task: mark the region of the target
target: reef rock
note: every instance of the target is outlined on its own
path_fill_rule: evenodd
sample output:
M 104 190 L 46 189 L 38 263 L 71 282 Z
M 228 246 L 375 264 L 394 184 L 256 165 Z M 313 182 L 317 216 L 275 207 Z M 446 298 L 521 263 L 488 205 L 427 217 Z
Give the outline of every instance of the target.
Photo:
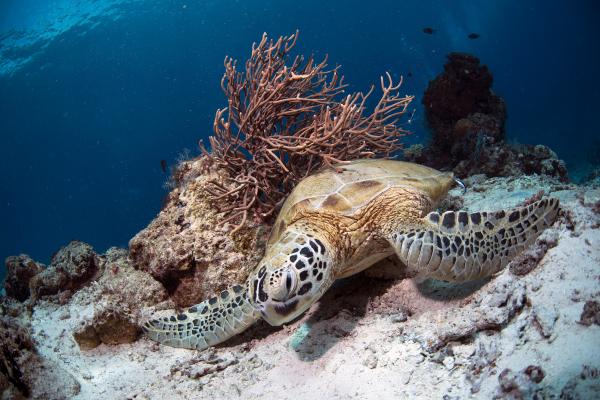
M 77 319 L 77 325 L 73 330 L 73 337 L 82 350 L 88 350 L 96 347 L 102 343 L 111 345 L 134 342 L 140 334 L 139 323 L 144 318 L 141 310 L 146 307 L 153 306 L 167 299 L 167 294 L 163 286 L 146 272 L 134 269 L 129 262 L 127 250 L 112 247 L 107 253 L 99 258 L 103 271 L 94 284 L 78 292 L 72 302 L 79 306 L 91 307 L 91 312 Z
M 167 300 L 167 293 L 163 285 L 146 272 L 134 269 L 130 262 L 127 250 L 115 248 L 111 248 L 103 255 L 97 255 L 89 244 L 79 242 L 72 242 L 57 252 L 48 268 L 44 269 L 43 265 L 35 262 L 25 255 L 7 258 L 10 273 L 6 285 L 9 298 L 5 298 L 0 307 L 2 314 L 17 317 L 24 314 L 24 306 L 18 302 L 27 299 L 31 290 L 33 308 L 37 300 L 42 298 L 63 305 L 69 304 L 88 310 L 82 313 L 78 312 L 72 317 L 68 307 L 61 312 L 58 318 L 71 320 L 73 337 L 82 349 L 88 350 L 102 344 L 118 344 L 134 342 L 140 334 L 139 324 L 143 318 L 142 309 L 155 306 Z
M 91 319 L 82 323 L 81 327 L 73 332 L 73 337 L 82 350 L 88 350 L 96 347 L 102 343 L 113 345 L 117 344 L 130 343 L 136 340 L 140 332 L 139 328 L 134 319 L 130 316 L 128 312 L 119 307 L 111 306 L 105 306 L 96 311 Z
M 26 255 L 20 255 L 7 257 L 5 264 L 7 270 L 7 274 L 5 284 L 6 295 L 22 302 L 26 300 L 30 297 L 30 291 L 29 284 L 32 277 L 33 277 L 45 269 L 43 264 L 36 262 Z
M 410 338 L 420 344 L 426 351 L 431 352 L 439 349 L 450 341 L 461 340 L 472 337 L 477 332 L 488 329 L 497 329 L 505 325 L 525 306 L 526 298 L 524 285 L 508 274 L 500 275 L 486 290 L 476 291 L 472 297 L 465 301 L 462 308 L 454 309 L 443 309 L 429 314 L 417 320 L 412 321 L 406 331 Z
M 73 292 L 79 289 L 85 284 L 91 280 L 98 271 L 99 260 L 91 245 L 77 241 L 73 241 L 66 246 L 60 249 L 54 256 L 49 267 L 31 278 L 29 286 L 34 300 L 46 296 L 54 295 L 60 292 Z
M 223 176 L 221 172 L 209 166 L 205 159 L 200 158 L 181 163 L 175 173 L 176 186 L 169 194 L 164 208 L 152 222 L 132 239 L 129 244 L 131 258 L 135 267 L 148 272 L 166 287 L 175 303 L 181 306 L 188 306 L 197 303 L 216 292 L 236 283 L 244 281 L 259 259 L 262 254 L 260 242 L 264 239 L 260 225 L 247 224 L 234 235 L 227 234 L 227 226 L 223 226 L 219 213 L 207 198 L 207 185 L 210 180 L 222 181 Z

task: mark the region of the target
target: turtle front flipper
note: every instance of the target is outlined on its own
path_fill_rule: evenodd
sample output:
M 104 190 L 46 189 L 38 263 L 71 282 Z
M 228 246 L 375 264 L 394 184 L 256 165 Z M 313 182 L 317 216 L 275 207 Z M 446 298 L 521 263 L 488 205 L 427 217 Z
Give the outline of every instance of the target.
M 174 347 L 202 350 L 222 342 L 244 331 L 260 318 L 260 314 L 249 301 L 246 286 L 237 285 L 190 308 L 185 312 L 157 319 L 150 320 L 143 325 L 143 329 L 149 338 L 162 344 Z
M 467 281 L 489 276 L 501 270 L 518 254 L 533 242 L 543 230 L 554 223 L 559 209 L 559 200 L 550 198 L 538 201 L 528 206 L 506 211 L 469 213 L 462 211 L 457 212 L 451 211 L 441 214 L 433 212 L 424 217 L 421 224 L 401 228 L 390 235 L 389 240 L 401 260 L 417 275 L 449 281 Z

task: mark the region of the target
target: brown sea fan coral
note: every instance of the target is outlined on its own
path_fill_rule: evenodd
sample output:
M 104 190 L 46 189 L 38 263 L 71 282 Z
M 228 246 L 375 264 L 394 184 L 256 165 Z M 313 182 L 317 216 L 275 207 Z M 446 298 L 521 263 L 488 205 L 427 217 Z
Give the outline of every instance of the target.
M 261 41 L 253 46 L 251 56 L 245 64 L 245 72 L 238 71 L 236 61 L 226 56 L 224 74 L 221 85 L 228 99 L 228 106 L 216 112 L 214 124 L 214 136 L 210 137 L 211 152 L 201 147 L 207 157 L 229 173 L 228 182 L 212 181 L 209 190 L 212 198 L 226 216 L 224 221 L 241 220 L 235 229 L 242 226 L 250 213 L 258 220 L 267 220 L 298 181 L 319 168 L 359 158 L 389 157 L 401 147 L 400 138 L 408 133 L 396 125 L 414 96 L 399 96 L 398 91 L 402 81 L 395 85 L 390 75 L 381 78 L 381 96 L 370 114 L 365 113 L 367 100 L 373 91 L 373 86 L 366 94 L 358 92 L 341 97 L 346 87 L 337 67 L 327 70 L 327 58 L 319 63 L 312 57 L 296 56 L 291 63 L 289 54 L 297 41 L 298 32 L 272 41 L 264 33 Z

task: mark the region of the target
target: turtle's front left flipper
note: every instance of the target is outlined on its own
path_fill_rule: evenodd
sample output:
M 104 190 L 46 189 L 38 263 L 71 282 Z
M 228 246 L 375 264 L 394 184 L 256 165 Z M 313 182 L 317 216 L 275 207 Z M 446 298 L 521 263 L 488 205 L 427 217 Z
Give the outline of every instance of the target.
M 559 200 L 550 198 L 538 201 L 528 206 L 506 211 L 468 213 L 463 211 L 457 212 L 450 211 L 440 214 L 433 212 L 424 217 L 420 224 L 400 228 L 397 232 L 392 232 L 388 239 L 394 248 L 399 258 L 417 275 L 449 281 L 464 281 L 476 279 L 491 275 L 501 270 L 518 254 L 533 242 L 543 230 L 554 223 L 559 209 Z
M 148 321 L 143 325 L 143 329 L 149 338 L 160 343 L 174 347 L 202 350 L 222 342 L 242 332 L 260 319 L 260 314 L 249 301 L 246 286 L 237 285 L 225 291 L 190 308 L 186 312 Z

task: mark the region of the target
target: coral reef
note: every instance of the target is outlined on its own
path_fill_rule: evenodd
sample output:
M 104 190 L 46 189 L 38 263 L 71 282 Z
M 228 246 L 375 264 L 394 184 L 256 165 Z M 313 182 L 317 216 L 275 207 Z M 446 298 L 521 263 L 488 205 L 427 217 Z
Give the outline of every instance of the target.
M 272 327 L 263 321 L 223 345 L 198 352 L 159 346 L 140 338 L 139 324 L 153 311 L 194 304 L 233 283 L 243 281 L 263 253 L 268 229 L 263 225 L 296 181 L 320 165 L 357 157 L 389 155 L 403 133 L 392 122 L 403 114 L 410 99 L 399 97 L 391 80 L 382 83 L 383 96 L 372 114 L 363 116 L 366 94 L 355 94 L 338 103 L 335 99 L 344 86 L 335 69 L 328 71 L 325 64 L 298 58 L 286 67 L 287 55 L 295 43 L 296 35 L 269 42 L 266 37 L 254 48 L 244 74 L 237 72 L 234 61 L 227 59 L 223 87 L 230 100 L 228 108 L 217 112 L 211 153 L 180 163 L 173 173 L 173 187 L 160 214 L 130 241 L 129 250 L 113 248 L 99 255 L 86 243 L 73 242 L 58 251 L 47 268 L 25 255 L 7 258 L 6 296 L 0 300 L 0 389 L 3 398 L 307 398 L 317 392 L 328 398 L 591 398 L 600 396 L 599 348 L 600 310 L 599 269 L 600 245 L 600 193 L 598 187 L 564 184 L 565 166 L 546 146 L 507 145 L 504 141 L 505 106 L 491 91 L 492 75 L 474 56 L 451 54 L 445 74 L 432 82 L 427 97 L 428 120 L 435 133 L 430 147 L 416 146 L 406 152 L 407 157 L 439 167 L 453 168 L 472 187 L 466 194 L 454 189 L 442 204 L 441 209 L 492 210 L 530 203 L 545 194 L 561 199 L 560 220 L 505 269 L 489 279 L 461 284 L 407 279 L 397 257 L 388 257 L 366 272 L 337 282 L 303 316 L 282 327 Z M 555 176 L 518 176 L 526 173 Z M 284 185 L 272 187 L 281 178 Z
M 529 145 L 509 144 L 505 142 L 504 126 L 506 117 L 506 107 L 503 100 L 491 90 L 493 79 L 491 73 L 485 65 L 481 65 L 479 59 L 472 55 L 460 53 L 450 53 L 443 73 L 430 82 L 422 100 L 425 109 L 427 122 L 432 132 L 431 141 L 427 147 L 415 145 L 405 150 L 404 155 L 407 160 L 424 164 L 440 169 L 452 169 L 460 178 L 482 173 L 488 176 L 510 176 L 542 174 L 556 177 L 564 181 L 568 180 L 566 165 L 552 150 L 543 145 Z
M 365 273 L 337 282 L 305 315 L 283 327 L 272 328 L 264 321 L 223 345 L 200 352 L 169 348 L 139 338 L 131 324 L 137 324 L 155 310 L 174 307 L 165 289 L 148 272 L 133 267 L 126 250 L 113 248 L 95 257 L 98 262 L 95 276 L 60 304 L 53 295 L 40 298 L 29 313 L 27 304 L 6 297 L 0 306 L 3 315 L 0 330 L 14 362 L 4 361 L 13 377 L 19 376 L 32 398 L 265 398 L 306 398 L 317 392 L 328 398 L 534 398 L 597 398 L 600 393 L 599 365 L 596 348 L 600 345 L 598 332 L 600 215 L 593 212 L 598 187 L 566 184 L 542 175 L 486 179 L 480 175 L 468 178 L 472 189 L 465 194 L 453 189 L 444 207 L 472 211 L 514 207 L 536 199 L 542 190 L 546 195 L 560 198 L 562 210 L 559 222 L 537 239 L 531 255 L 487 280 L 456 285 L 432 280 L 421 282 L 408 279 L 387 280 L 368 278 Z M 225 238 L 227 227 L 218 225 L 218 214 L 205 198 L 178 208 L 181 214 L 174 214 L 177 203 L 205 193 L 199 188 L 209 177 L 200 175 L 202 160 L 184 162 L 180 185 L 173 191 L 165 210 L 173 217 L 198 211 L 197 225 L 203 212 L 209 217 L 205 233 Z M 248 224 L 228 242 L 205 250 L 220 253 L 221 258 L 246 246 L 261 246 L 262 234 Z M 392 257 L 379 264 L 372 274 L 390 279 L 401 266 Z M 8 378 L 4 369 L 0 378 L 5 397 L 19 398 L 21 392 Z M 176 236 L 178 224 L 161 226 Z M 18 336 L 22 349 L 11 343 Z
M 145 272 L 134 269 L 130 264 L 127 250 L 112 248 L 103 255 L 97 255 L 87 243 L 72 242 L 67 246 L 59 250 L 47 270 L 27 256 L 9 257 L 7 263 L 11 268 L 11 274 L 6 283 L 8 297 L 3 297 L 0 306 L 0 389 L 3 398 L 63 399 L 75 397 L 80 391 L 80 384 L 64 366 L 59 365 L 52 355 L 60 349 L 55 345 L 50 346 L 49 353 L 46 344 L 56 325 L 62 323 L 69 324 L 60 330 L 60 336 L 68 341 L 59 347 L 67 350 L 74 339 L 81 350 L 90 350 L 102 344 L 115 345 L 134 342 L 138 338 L 144 309 L 157 305 L 166 300 L 167 294 L 162 285 Z M 26 326 L 30 319 L 49 310 L 53 324 L 36 329 L 34 340 Z M 34 298 L 28 299 L 26 288 L 29 281 Z M 33 311 L 33 316 L 25 305 L 19 302 L 27 300 Z M 55 295 L 69 291 L 69 296 L 63 297 Z
M 82 349 L 92 349 L 101 343 L 110 344 L 130 343 L 137 339 L 140 332 L 139 323 L 142 318 L 141 311 L 144 307 L 153 306 L 166 300 L 167 292 L 161 284 L 145 272 L 134 269 L 130 264 L 128 252 L 122 249 L 110 248 L 105 255 L 97 255 L 89 244 L 75 241 L 58 251 L 47 270 L 27 256 L 9 257 L 6 261 L 12 272 L 5 283 L 8 297 L 21 301 L 27 300 L 27 283 L 30 282 L 31 291 L 34 295 L 30 303 L 31 307 L 41 299 L 53 301 L 58 300 L 59 305 L 68 302 L 71 296 L 75 296 L 74 303 L 91 307 L 91 312 L 78 318 L 78 324 L 73 330 L 73 337 Z M 6 299 L 2 306 L 4 313 L 18 315 L 23 311 Z M 67 292 L 68 296 L 54 295 Z M 23 280 L 17 281 L 20 276 Z
M 327 59 L 317 63 L 313 57 L 296 56 L 292 61 L 289 54 L 299 37 L 297 33 L 274 41 L 264 34 L 261 41 L 253 45 L 251 57 L 245 62 L 245 71 L 239 73 L 236 61 L 226 57 L 225 70 L 221 85 L 228 99 L 228 107 L 217 111 L 214 122 L 214 136 L 210 138 L 211 153 L 202 148 L 208 158 L 227 171 L 226 185 L 218 181 L 211 181 L 212 185 L 207 188 L 211 197 L 226 215 L 225 221 L 241 219 L 236 229 L 242 226 L 249 214 L 259 221 L 268 220 L 297 182 L 321 167 L 360 158 L 388 157 L 401 147 L 400 138 L 407 133 L 396 124 L 414 97 L 398 95 L 398 90 L 402 82 L 394 84 L 389 74 L 380 80 L 382 94 L 371 113 L 365 114 L 367 100 L 373 91 L 373 87 L 366 94 L 359 92 L 340 97 L 347 86 L 338 72 L 339 67 L 327 69 Z

